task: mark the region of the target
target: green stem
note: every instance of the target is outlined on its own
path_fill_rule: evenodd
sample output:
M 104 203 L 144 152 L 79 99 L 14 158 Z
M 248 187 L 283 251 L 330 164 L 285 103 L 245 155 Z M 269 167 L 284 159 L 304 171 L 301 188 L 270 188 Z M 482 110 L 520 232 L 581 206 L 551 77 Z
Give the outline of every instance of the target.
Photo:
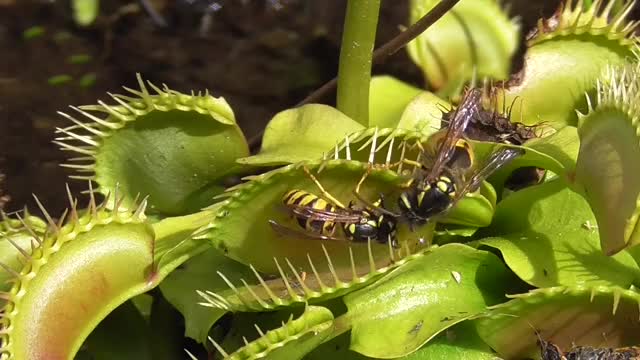
M 368 124 L 369 90 L 371 74 L 372 56 L 374 47 L 380 4 L 380 0 L 348 0 L 341 49 L 338 76 L 337 101 L 337 108 L 351 118 L 366 126 Z

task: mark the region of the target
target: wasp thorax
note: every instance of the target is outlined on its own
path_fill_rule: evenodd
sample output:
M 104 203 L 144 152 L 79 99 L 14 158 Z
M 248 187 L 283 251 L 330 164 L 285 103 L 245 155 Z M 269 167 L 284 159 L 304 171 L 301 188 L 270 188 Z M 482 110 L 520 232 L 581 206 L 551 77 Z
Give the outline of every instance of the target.
M 450 207 L 455 196 L 455 185 L 452 179 L 447 176 L 440 176 L 434 181 L 428 181 L 420 182 L 407 191 L 401 194 L 399 201 L 399 207 L 405 215 L 411 221 L 423 222 L 434 216 L 442 213 Z

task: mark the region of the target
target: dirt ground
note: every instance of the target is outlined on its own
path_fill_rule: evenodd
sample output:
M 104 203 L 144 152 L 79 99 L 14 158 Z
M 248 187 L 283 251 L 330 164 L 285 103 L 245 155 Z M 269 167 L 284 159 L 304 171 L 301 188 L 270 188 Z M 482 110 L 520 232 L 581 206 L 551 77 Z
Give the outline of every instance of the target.
M 68 1 L 0 0 L 0 136 L 0 173 L 6 173 L 5 182 L 0 185 L 11 198 L 6 210 L 16 210 L 25 205 L 34 208 L 31 193 L 37 194 L 52 213 L 57 214 L 66 206 L 64 188 L 67 172 L 57 165 L 67 157 L 52 142 L 55 128 L 68 125 L 68 121 L 55 113 L 73 105 L 93 104 L 99 99 L 108 101 L 106 92 L 121 92 L 121 86 L 136 87 L 135 73 L 139 72 L 148 80 L 182 91 L 209 89 L 216 96 L 224 96 L 232 106 L 248 139 L 256 135 L 276 112 L 293 105 L 336 74 L 345 0 L 316 1 L 294 0 L 153 0 L 152 5 L 163 16 L 164 26 L 157 22 L 134 0 L 102 0 L 100 17 L 91 28 L 79 28 L 73 22 Z M 384 1 L 378 36 L 380 44 L 392 38 L 407 18 L 407 1 Z M 386 63 L 375 68 L 375 73 L 388 73 L 419 86 L 423 83 L 419 72 L 402 50 Z M 525 28 L 530 28 L 536 18 L 553 10 L 555 1 L 541 2 L 516 1 L 512 13 L 522 16 Z M 86 184 L 71 180 L 70 185 L 76 194 L 86 188 Z M 325 101 L 331 103 L 331 95 Z

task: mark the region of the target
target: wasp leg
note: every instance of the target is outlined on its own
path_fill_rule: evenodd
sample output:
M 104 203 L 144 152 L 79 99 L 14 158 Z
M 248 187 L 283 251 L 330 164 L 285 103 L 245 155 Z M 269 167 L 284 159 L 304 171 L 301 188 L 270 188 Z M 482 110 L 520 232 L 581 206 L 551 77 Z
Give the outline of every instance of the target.
M 353 191 L 354 196 L 361 202 L 371 209 L 375 209 L 381 212 L 394 217 L 400 217 L 401 215 L 388 210 L 382 207 L 375 204 L 364 198 L 360 192 L 360 188 L 373 169 L 370 163 L 367 169 L 358 183 L 356 187 Z
M 303 168 L 304 171 L 315 184 L 319 189 L 321 193 L 324 197 L 335 205 L 343 209 L 347 209 L 344 205 L 326 190 L 325 189 L 319 181 L 311 172 L 306 165 Z

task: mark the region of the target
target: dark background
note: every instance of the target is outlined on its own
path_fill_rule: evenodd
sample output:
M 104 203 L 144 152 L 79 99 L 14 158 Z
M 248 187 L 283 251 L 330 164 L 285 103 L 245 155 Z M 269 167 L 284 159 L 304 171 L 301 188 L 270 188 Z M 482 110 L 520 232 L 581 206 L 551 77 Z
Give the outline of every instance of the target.
M 105 92 L 122 93 L 121 86 L 136 88 L 135 73 L 140 72 L 146 80 L 182 91 L 209 89 L 214 96 L 224 96 L 234 109 L 238 121 L 249 139 L 257 134 L 275 113 L 293 105 L 336 74 L 345 0 L 178 0 L 151 0 L 151 4 L 164 18 L 167 26 L 159 26 L 136 0 L 102 0 L 100 16 L 94 26 L 79 29 L 74 23 L 68 1 L 0 0 L 0 172 L 7 175 L 0 187 L 12 198 L 5 210 L 17 210 L 26 204 L 33 209 L 32 193 L 36 194 L 53 214 L 58 214 L 66 205 L 64 188 L 68 171 L 58 166 L 68 156 L 51 143 L 56 128 L 70 124 L 55 111 L 66 111 L 68 105 L 94 104 L 99 98 L 111 104 Z M 399 26 L 407 23 L 407 1 L 384 0 L 377 38 L 380 45 L 399 33 Z M 404 51 L 400 51 L 384 64 L 374 68 L 374 73 L 388 73 L 410 83 L 424 87 L 420 72 L 409 60 Z M 524 33 L 534 25 L 537 18 L 551 15 L 558 1 L 522 1 L 512 1 L 511 13 L 522 18 Z M 22 32 L 34 26 L 42 26 L 45 34 L 27 41 Z M 47 79 L 60 74 L 69 74 L 75 80 L 59 85 L 50 85 Z M 92 86 L 81 87 L 77 80 L 86 74 L 95 74 L 96 80 Z M 82 64 L 70 64 L 69 57 L 77 54 L 90 54 L 90 60 Z M 86 189 L 86 183 L 71 180 L 70 184 L 75 194 Z M 329 95 L 324 102 L 332 103 L 334 95 Z

